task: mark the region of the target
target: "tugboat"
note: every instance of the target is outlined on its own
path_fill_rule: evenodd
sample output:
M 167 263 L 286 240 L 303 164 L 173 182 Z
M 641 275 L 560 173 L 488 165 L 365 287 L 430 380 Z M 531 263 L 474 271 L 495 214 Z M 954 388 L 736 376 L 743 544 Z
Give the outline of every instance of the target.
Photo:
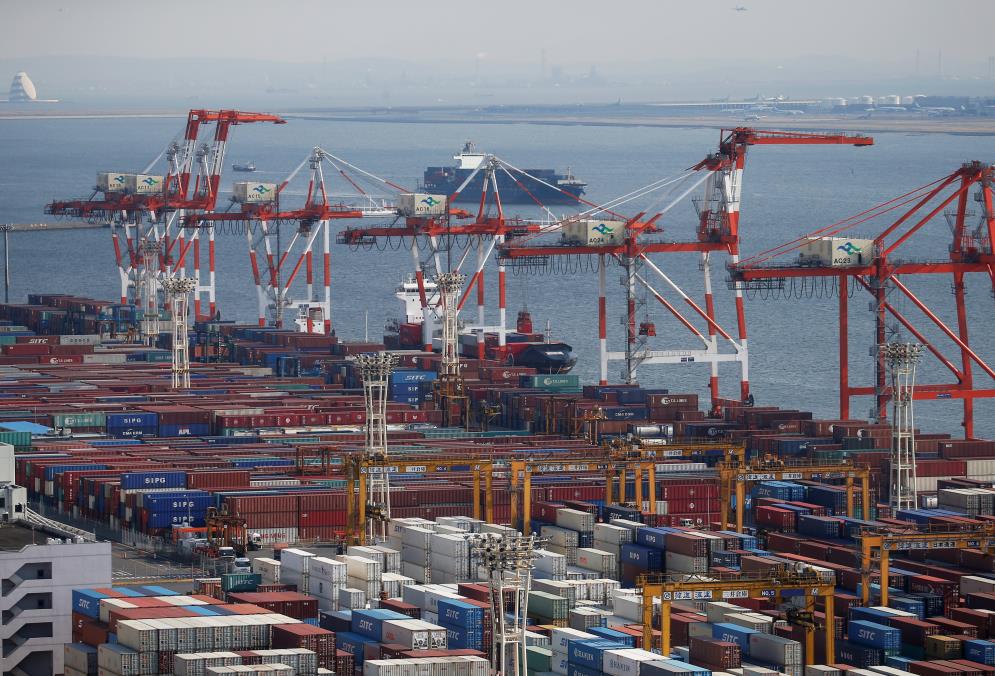
M 251 161 L 245 164 L 238 164 L 236 163 L 232 165 L 233 171 L 238 172 L 256 172 L 256 165 Z
M 515 331 L 508 331 L 505 336 L 506 345 L 500 347 L 498 334 L 494 332 L 484 332 L 485 358 L 499 361 L 509 366 L 520 366 L 534 368 L 540 373 L 549 374 L 568 373 L 578 361 L 570 345 L 562 342 L 547 341 L 543 333 L 533 333 L 531 316 L 526 309 L 519 312 Z M 398 287 L 395 296 L 403 303 L 404 321 L 391 321 L 386 328 L 384 341 L 389 349 L 422 349 L 424 345 L 424 318 L 417 282 L 414 276 L 410 274 Z M 459 337 L 460 352 L 467 357 L 475 359 L 478 355 L 478 335 L 474 331 L 462 330 Z M 427 279 L 423 281 L 428 305 L 438 304 L 438 291 L 435 283 Z M 432 341 L 434 348 L 441 350 L 441 344 L 438 330 L 433 330 Z
M 524 171 L 538 180 L 519 174 L 513 176 L 503 171 L 495 172 L 502 203 L 534 204 L 536 199 L 545 204 L 578 204 L 578 198 L 584 194 L 587 183 L 574 177 L 568 168 L 565 174 L 561 174 L 552 169 L 525 169 Z M 487 154 L 476 150 L 473 142 L 468 141 L 461 152 L 453 156 L 458 164 L 450 166 L 429 166 L 424 172 L 422 189 L 427 193 L 453 195 L 471 174 L 486 160 Z M 484 172 L 480 171 L 460 193 L 456 202 L 479 202 L 483 184 Z

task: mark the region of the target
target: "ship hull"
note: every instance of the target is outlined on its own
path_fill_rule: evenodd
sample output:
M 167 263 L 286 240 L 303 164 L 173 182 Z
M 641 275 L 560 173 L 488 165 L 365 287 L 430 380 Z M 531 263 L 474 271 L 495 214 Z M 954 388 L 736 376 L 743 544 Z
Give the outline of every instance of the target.
M 576 204 L 585 191 L 584 184 L 576 182 L 561 185 L 556 182 L 566 177 L 548 170 L 525 170 L 530 174 L 542 180 L 544 183 L 522 176 L 516 176 L 518 182 L 502 172 L 496 173 L 501 202 L 508 203 L 535 204 L 536 200 L 544 204 Z M 448 167 L 429 167 L 425 172 L 423 186 L 424 191 L 435 194 L 453 195 L 471 173 L 471 170 Z M 479 172 L 460 193 L 455 202 L 479 202 L 483 184 L 483 172 Z M 559 186 L 559 190 L 551 186 Z

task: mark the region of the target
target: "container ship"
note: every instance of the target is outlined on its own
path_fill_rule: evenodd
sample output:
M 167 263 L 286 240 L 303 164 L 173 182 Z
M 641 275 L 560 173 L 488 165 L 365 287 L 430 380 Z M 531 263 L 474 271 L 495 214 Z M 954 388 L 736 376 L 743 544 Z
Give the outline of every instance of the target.
M 536 179 L 521 175 L 514 178 L 503 171 L 495 172 L 501 201 L 508 203 L 534 204 L 537 200 L 543 204 L 566 204 L 575 205 L 584 193 L 587 183 L 574 177 L 568 168 L 565 174 L 561 174 L 552 169 L 527 169 L 523 171 Z M 430 166 L 424 171 L 422 188 L 425 192 L 438 194 L 453 195 L 473 172 L 478 169 L 487 158 L 487 154 L 476 150 L 473 142 L 467 142 L 460 153 L 453 156 L 457 164 L 449 166 Z M 460 193 L 455 202 L 476 202 L 480 200 L 484 176 L 481 170 Z
M 541 374 L 566 374 L 575 366 L 577 359 L 571 346 L 563 342 L 548 340 L 544 334 L 534 332 L 531 315 L 526 309 L 518 313 L 515 331 L 508 331 L 505 336 L 505 345 L 501 346 L 497 332 L 484 332 L 482 347 L 477 332 L 462 330 L 459 337 L 460 352 L 465 357 L 475 358 L 480 356 L 497 361 L 507 366 L 521 366 L 535 369 Z M 426 336 L 425 317 L 421 305 L 418 284 L 414 276 L 408 276 L 398 287 L 395 294 L 403 307 L 404 321 L 394 320 L 388 324 L 384 339 L 386 345 L 392 349 L 420 349 L 430 341 L 434 349 L 442 350 L 439 330 L 428 327 L 432 334 L 430 338 Z M 431 307 L 438 303 L 438 294 L 435 282 L 427 279 L 423 282 L 428 303 Z

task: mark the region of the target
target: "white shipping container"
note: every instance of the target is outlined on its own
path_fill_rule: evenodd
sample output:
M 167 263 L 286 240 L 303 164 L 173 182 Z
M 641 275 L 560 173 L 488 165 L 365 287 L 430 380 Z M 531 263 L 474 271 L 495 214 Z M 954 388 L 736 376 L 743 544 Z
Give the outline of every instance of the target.
M 77 670 L 85 674 L 89 674 L 98 666 L 98 655 L 96 649 L 90 646 L 80 643 L 69 643 L 64 646 L 64 667 Z
M 403 544 L 414 547 L 426 550 L 430 550 L 431 544 L 431 537 L 435 531 L 419 526 L 411 526 L 403 529 L 401 536 Z
M 749 635 L 749 653 L 750 657 L 759 661 L 773 663 L 779 665 L 802 665 L 802 656 L 801 643 L 772 634 L 758 633 Z
M 233 184 L 233 195 L 235 202 L 244 204 L 247 203 L 267 203 L 274 202 L 277 197 L 277 185 L 273 183 L 266 183 L 246 181 L 238 181 Z
M 340 608 L 344 610 L 349 609 L 361 609 L 365 607 L 367 601 L 365 589 L 361 589 L 349 587 L 344 587 L 339 590 L 338 597 L 338 603 Z
M 338 555 L 336 558 L 347 565 L 347 576 L 368 581 L 379 581 L 381 574 L 381 568 L 378 562 L 364 557 L 345 555 Z
M 531 586 L 533 590 L 542 591 L 560 596 L 568 600 L 568 606 L 571 608 L 575 607 L 578 599 L 578 587 L 566 581 L 559 580 L 533 579 Z
M 490 533 L 513 536 L 517 536 L 521 534 L 520 532 L 508 526 L 496 524 L 484 523 L 480 527 L 480 533 L 485 534 Z
M 709 602 L 705 604 L 706 619 L 710 623 L 722 623 L 727 622 L 727 617 L 732 614 L 742 613 L 746 608 L 726 602 Z
M 64 345 L 99 345 L 101 342 L 101 337 L 96 334 L 76 334 L 74 335 L 63 335 L 59 336 L 59 344 Z
M 630 649 L 610 650 L 603 653 L 602 671 L 613 676 L 637 676 L 639 672 L 639 666 L 642 662 L 657 661 L 661 659 L 661 655 L 640 649 L 631 648 Z
M 541 537 L 547 539 L 550 545 L 558 547 L 577 547 L 579 543 L 579 532 L 573 529 L 565 528 L 561 526 L 541 525 L 540 532 Z
M 132 194 L 152 195 L 163 193 L 164 177 L 160 175 L 132 174 L 125 174 L 125 193 Z
M 383 590 L 389 598 L 401 598 L 404 586 L 416 583 L 413 578 L 397 573 L 384 572 L 381 578 L 381 586 Z
M 595 518 L 593 514 L 579 510 L 564 508 L 556 509 L 556 525 L 560 527 L 580 532 L 591 532 L 594 530 Z
M 578 548 L 577 553 L 577 565 L 582 568 L 596 572 L 602 575 L 610 575 L 614 574 L 617 568 L 617 560 L 614 554 L 592 548 Z
M 690 574 L 704 573 L 708 573 L 708 558 L 704 557 L 694 557 L 681 554 L 674 552 L 667 551 L 665 554 L 666 568 L 667 572 L 674 572 Z
M 402 575 L 412 578 L 416 582 L 420 584 L 426 584 L 431 582 L 431 571 L 426 566 L 407 561 L 402 561 Z
M 462 559 L 468 561 L 470 554 L 470 545 L 467 535 L 443 534 L 436 533 L 431 538 L 431 549 L 433 556 L 438 555 L 442 557 L 449 557 Z
M 567 245 L 594 246 L 614 245 L 622 242 L 625 234 L 625 221 L 611 220 L 582 219 L 569 222 L 563 225 L 561 238 L 562 242 Z
M 144 621 L 132 620 L 122 620 L 117 623 L 118 644 L 133 649 L 139 652 L 148 652 L 158 650 L 158 631 Z
M 447 201 L 447 196 L 435 194 L 415 193 L 401 193 L 398 197 L 398 210 L 401 215 L 406 217 L 417 216 L 442 215 L 446 213 Z
M 427 624 L 417 620 L 390 620 L 382 623 L 382 643 L 399 644 L 411 649 L 428 649 L 430 644 L 429 639 L 429 629 Z
M 400 573 L 401 557 L 400 549 L 390 548 L 380 545 L 376 545 L 369 548 L 383 553 L 383 573 Z
M 436 517 L 436 522 L 442 525 L 458 528 L 461 530 L 469 532 L 479 532 L 480 525 L 484 523 L 482 520 L 464 516 L 444 516 L 440 517 Z
M 107 193 L 120 193 L 125 191 L 127 186 L 126 178 L 127 174 L 116 172 L 99 172 L 97 175 L 97 189 L 102 192 Z
M 97 647 L 98 652 L 97 663 L 99 668 L 105 669 L 121 676 L 138 676 L 143 673 L 139 652 L 124 646 L 116 644 L 102 644 Z
M 833 267 L 848 267 L 866 265 L 874 259 L 874 241 L 870 239 L 863 239 L 839 237 L 809 237 L 799 250 L 799 261 L 804 264 L 812 264 Z
M 551 632 L 550 649 L 559 653 L 566 654 L 569 649 L 568 641 L 575 640 L 588 640 L 598 638 L 594 635 L 580 630 L 565 627 L 563 628 L 554 628 Z
M 252 572 L 260 575 L 264 584 L 280 584 L 280 572 L 281 562 L 271 558 L 261 557 L 252 560 L 251 566 Z
M 280 553 L 280 562 L 282 571 L 295 571 L 301 573 L 307 572 L 310 559 L 314 558 L 316 554 L 301 549 L 291 548 L 285 548 Z
M 249 525 L 253 533 L 259 533 L 262 545 L 269 545 L 283 543 L 292 543 L 298 541 L 298 529 L 289 527 L 273 528 L 257 528 Z
M 334 583 L 341 583 L 345 581 L 348 569 L 347 564 L 325 557 L 315 557 L 309 561 L 308 573 L 312 581 L 318 579 Z
M 405 544 L 402 544 L 402 572 L 404 563 L 409 563 L 424 567 L 429 567 L 431 560 L 431 554 L 430 550 L 417 547 Z
M 537 556 L 535 563 L 535 573 L 536 577 L 543 577 L 551 579 L 564 579 L 566 575 L 567 563 L 566 557 L 561 554 L 546 549 L 534 551 Z
M 995 589 L 995 580 L 978 576 L 961 576 L 959 584 L 960 586 L 960 594 L 963 596 L 970 593 L 992 593 Z
M 807 665 L 804 669 L 804 676 L 841 676 L 842 672 L 838 669 L 825 665 Z
M 594 524 L 594 537 L 595 541 L 601 541 L 618 545 L 632 543 L 634 538 L 634 532 L 627 528 L 611 524 L 601 523 Z
M 622 594 L 620 589 L 613 597 L 613 612 L 618 616 L 636 622 L 642 623 L 642 596 Z
M 771 633 L 773 624 L 772 618 L 750 613 L 741 613 L 731 613 L 725 616 L 724 622 L 733 624 L 766 633 Z

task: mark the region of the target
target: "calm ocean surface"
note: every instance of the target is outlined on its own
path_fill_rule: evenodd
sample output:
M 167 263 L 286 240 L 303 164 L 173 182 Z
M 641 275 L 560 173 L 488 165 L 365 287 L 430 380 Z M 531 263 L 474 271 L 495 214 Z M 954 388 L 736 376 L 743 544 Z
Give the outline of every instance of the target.
M 292 120 L 286 126 L 254 125 L 235 128 L 226 163 L 254 161 L 260 169 L 252 179 L 280 181 L 317 145 L 375 174 L 414 188 L 426 165 L 445 165 L 466 139 L 520 167 L 567 167 L 589 183 L 587 198 L 601 202 L 685 169 L 717 149 L 717 130 L 503 125 L 455 125 L 362 123 Z M 966 160 L 995 161 L 995 142 L 991 137 L 879 134 L 874 148 L 782 146 L 752 148 L 747 162 L 742 208 L 744 255 L 750 255 L 836 221 L 946 175 Z M 140 171 L 183 127 L 181 118 L 0 120 L 0 222 L 44 222 L 43 206 L 51 199 L 87 195 L 99 170 Z M 837 415 L 836 299 L 817 297 L 748 300 L 752 388 L 757 404 L 799 408 L 827 418 Z M 120 292 L 107 230 L 11 233 L 12 302 L 23 302 L 29 292 L 62 292 L 112 299 Z M 340 337 L 361 339 L 368 323 L 370 337 L 380 336 L 384 322 L 401 314 L 392 292 L 411 265 L 408 251 L 353 250 L 333 243 L 333 320 Z M 586 381 L 597 380 L 597 277 L 591 272 L 509 277 L 509 320 L 526 301 L 539 330 L 550 319 L 554 337 L 572 344 L 581 358 L 575 371 Z M 223 318 L 250 321 L 255 317 L 255 298 L 243 236 L 219 234 L 218 296 Z M 995 302 L 987 278 L 977 275 L 967 281 L 974 349 L 995 364 Z M 873 372 L 868 350 L 873 341 L 869 296 L 851 299 L 851 381 L 870 385 Z M 639 374 L 644 385 L 705 394 L 708 380 L 707 365 L 641 367 Z M 956 402 L 919 402 L 916 423 L 924 430 L 960 434 L 960 408 Z M 949 277 L 910 279 L 906 282 L 946 320 L 955 323 Z M 702 298 L 697 256 L 677 254 L 653 259 L 697 300 Z M 658 349 L 693 347 L 688 332 L 654 303 L 645 305 L 659 332 L 652 346 Z M 934 260 L 946 255 L 951 233 L 942 217 L 929 224 L 907 255 Z M 662 223 L 666 239 L 692 240 L 697 218 L 689 200 L 666 215 Z M 609 269 L 609 338 L 621 350 L 623 304 L 618 269 Z M 733 330 L 731 297 L 725 294 L 724 259 L 712 267 L 721 321 Z M 995 401 L 976 405 L 977 436 L 995 437 Z M 925 359 L 918 382 L 948 381 L 950 377 L 933 358 Z M 738 384 L 732 367 L 722 370 L 724 395 L 738 395 Z M 926 331 L 957 364 L 960 357 L 935 329 Z M 332 193 L 350 192 L 330 170 L 326 173 Z M 870 399 L 854 402 L 853 416 L 865 417 L 871 404 Z M 852 233 L 874 235 L 887 225 L 880 220 Z M 625 212 L 634 214 L 654 200 L 646 199 L 628 204 Z M 920 317 L 915 307 L 895 299 L 909 317 Z M 975 368 L 977 386 L 994 386 Z M 610 376 L 617 379 L 621 364 L 612 364 Z M 532 213 L 511 205 L 508 213 Z M 304 194 L 296 184 L 289 191 Z

